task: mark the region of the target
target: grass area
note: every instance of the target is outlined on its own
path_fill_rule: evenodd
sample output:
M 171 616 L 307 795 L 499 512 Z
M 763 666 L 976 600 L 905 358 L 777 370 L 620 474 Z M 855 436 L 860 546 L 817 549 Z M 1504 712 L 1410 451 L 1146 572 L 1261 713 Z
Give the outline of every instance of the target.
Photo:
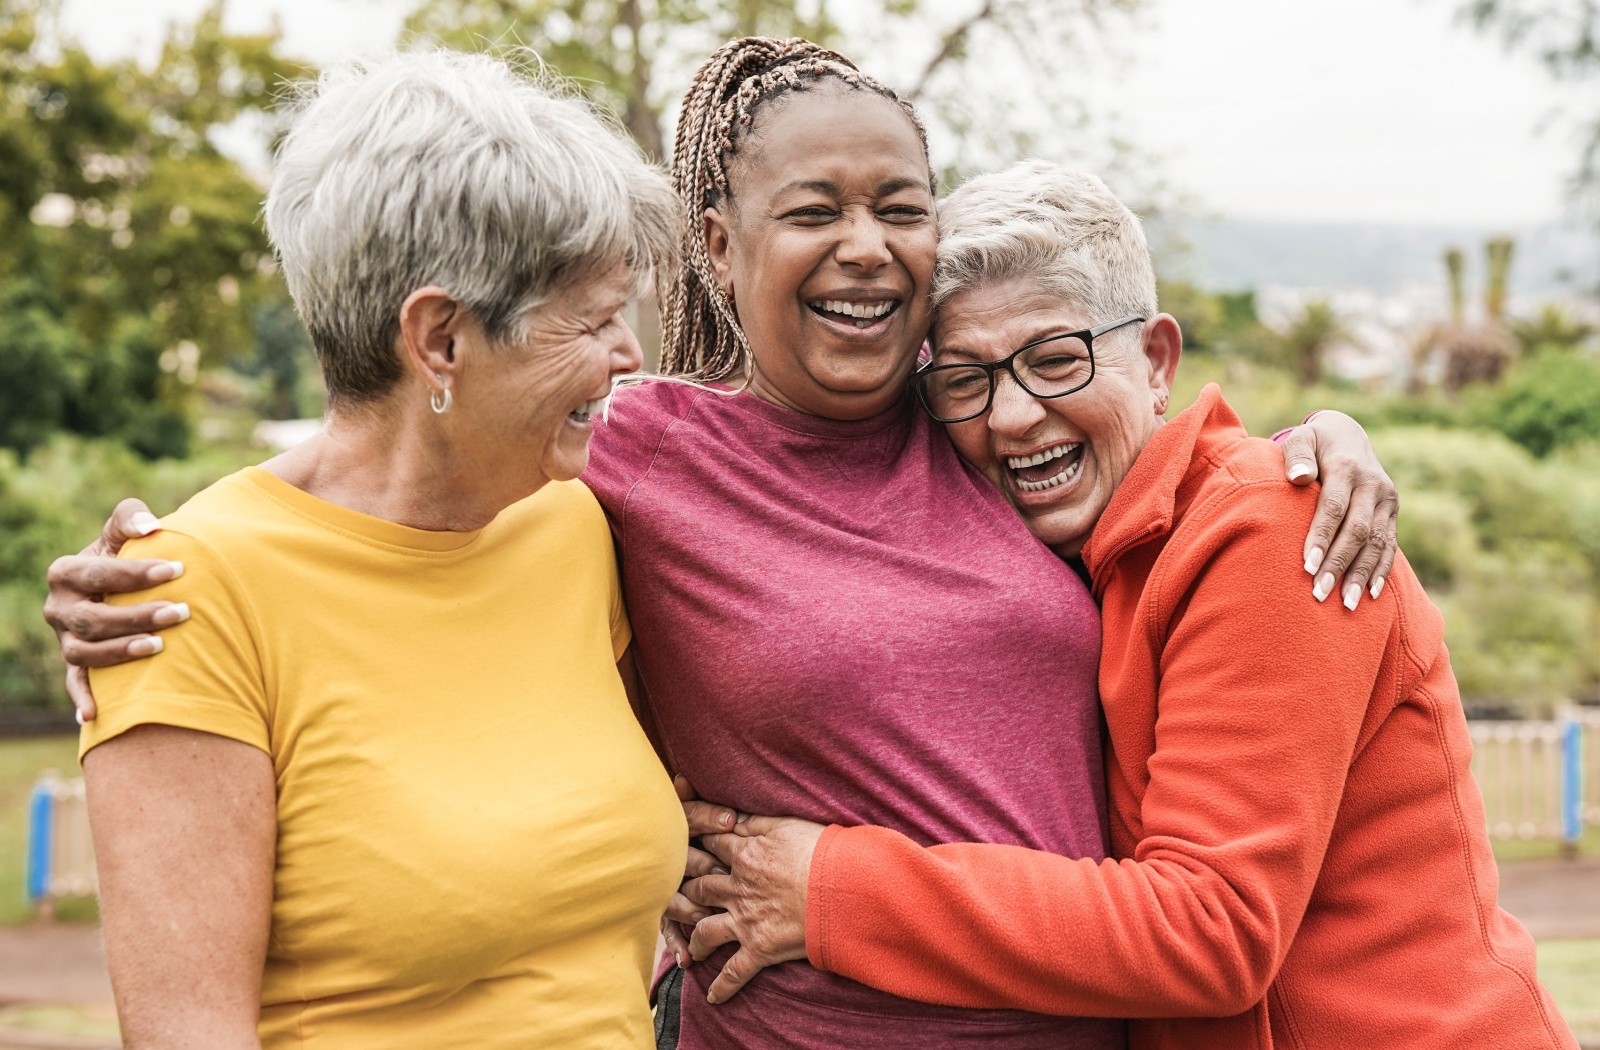
M 23 922 L 32 917 L 32 910 L 25 897 L 28 799 L 33 786 L 41 772 L 51 768 L 65 777 L 78 775 L 77 738 L 72 736 L 0 740 L 0 925 Z M 91 920 L 98 915 L 94 901 L 62 901 L 56 915 L 67 921 Z
M 1600 938 L 1546 940 L 1537 942 L 1539 977 L 1551 992 L 1569 1025 L 1576 1032 L 1590 1036 L 1600 1035 Z
M 0 1039 L 6 1031 L 27 1035 L 101 1039 L 113 1044 L 120 1036 L 114 1007 L 109 1004 L 26 1004 L 0 1009 Z
M 1492 841 L 1495 858 L 1501 863 L 1536 859 L 1549 859 L 1560 855 L 1560 842 L 1550 839 L 1509 839 L 1503 840 L 1497 839 Z M 1580 856 L 1600 856 L 1600 826 L 1587 825 L 1579 844 Z

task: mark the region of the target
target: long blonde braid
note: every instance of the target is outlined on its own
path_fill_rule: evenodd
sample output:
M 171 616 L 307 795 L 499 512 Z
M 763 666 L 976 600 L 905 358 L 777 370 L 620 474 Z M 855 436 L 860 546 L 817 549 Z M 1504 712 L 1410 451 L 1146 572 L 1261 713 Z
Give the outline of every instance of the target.
M 724 44 L 697 70 L 682 104 L 672 160 L 672 178 L 685 212 L 686 250 L 679 268 L 658 275 L 658 295 L 664 329 L 660 373 L 704 381 L 724 380 L 748 368 L 749 346 L 731 300 L 717 282 L 703 235 L 703 212 L 730 199 L 729 162 L 741 138 L 750 132 L 760 104 L 784 92 L 803 90 L 810 84 L 833 78 L 852 88 L 868 90 L 898 102 L 915 127 L 927 153 L 926 132 L 913 107 L 890 88 L 860 72 L 847 58 L 802 38 L 749 37 Z

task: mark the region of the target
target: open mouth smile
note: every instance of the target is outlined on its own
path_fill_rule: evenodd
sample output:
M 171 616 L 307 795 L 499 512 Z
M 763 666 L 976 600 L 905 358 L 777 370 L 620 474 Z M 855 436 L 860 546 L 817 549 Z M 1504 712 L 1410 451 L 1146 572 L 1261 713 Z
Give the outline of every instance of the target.
M 857 301 L 835 300 L 814 300 L 806 303 L 810 310 L 820 318 L 835 325 L 864 332 L 886 324 L 889 318 L 894 315 L 902 304 L 902 300 L 893 298 Z
M 584 402 L 568 414 L 568 420 L 576 424 L 582 425 L 590 422 L 594 416 L 603 413 L 609 397 L 602 397 Z
M 1085 448 L 1081 442 L 1068 442 L 1055 445 L 1026 456 L 1006 456 L 1003 461 L 1018 490 L 1022 492 L 1040 492 L 1066 484 L 1081 475 Z

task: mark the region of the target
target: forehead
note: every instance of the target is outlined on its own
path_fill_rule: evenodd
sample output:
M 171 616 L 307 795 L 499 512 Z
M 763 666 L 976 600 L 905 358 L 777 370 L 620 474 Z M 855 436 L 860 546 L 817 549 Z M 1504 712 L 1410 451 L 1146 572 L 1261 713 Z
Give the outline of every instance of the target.
M 729 166 L 735 194 L 770 194 L 798 183 L 827 183 L 854 190 L 910 179 L 931 193 L 928 165 L 921 138 L 909 117 L 896 101 L 865 89 L 852 88 L 837 81 L 826 80 L 799 90 L 784 91 L 757 108 L 753 130 L 740 142 Z
M 1039 283 L 1023 279 L 1013 279 L 979 285 L 953 294 L 939 308 L 933 328 L 934 345 L 942 349 L 956 347 L 1002 356 L 1033 340 L 1049 334 L 1089 328 L 1096 323 L 1086 308 Z

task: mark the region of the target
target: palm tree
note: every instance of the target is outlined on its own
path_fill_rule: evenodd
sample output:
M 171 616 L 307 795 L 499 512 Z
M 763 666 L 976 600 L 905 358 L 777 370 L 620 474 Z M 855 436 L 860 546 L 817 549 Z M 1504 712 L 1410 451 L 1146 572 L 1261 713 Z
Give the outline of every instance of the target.
M 1283 345 L 1286 362 L 1304 386 L 1315 385 L 1323 379 L 1328 351 L 1338 343 L 1352 339 L 1352 334 L 1327 300 L 1317 299 L 1306 303 L 1299 316 L 1292 321 L 1283 336 Z

